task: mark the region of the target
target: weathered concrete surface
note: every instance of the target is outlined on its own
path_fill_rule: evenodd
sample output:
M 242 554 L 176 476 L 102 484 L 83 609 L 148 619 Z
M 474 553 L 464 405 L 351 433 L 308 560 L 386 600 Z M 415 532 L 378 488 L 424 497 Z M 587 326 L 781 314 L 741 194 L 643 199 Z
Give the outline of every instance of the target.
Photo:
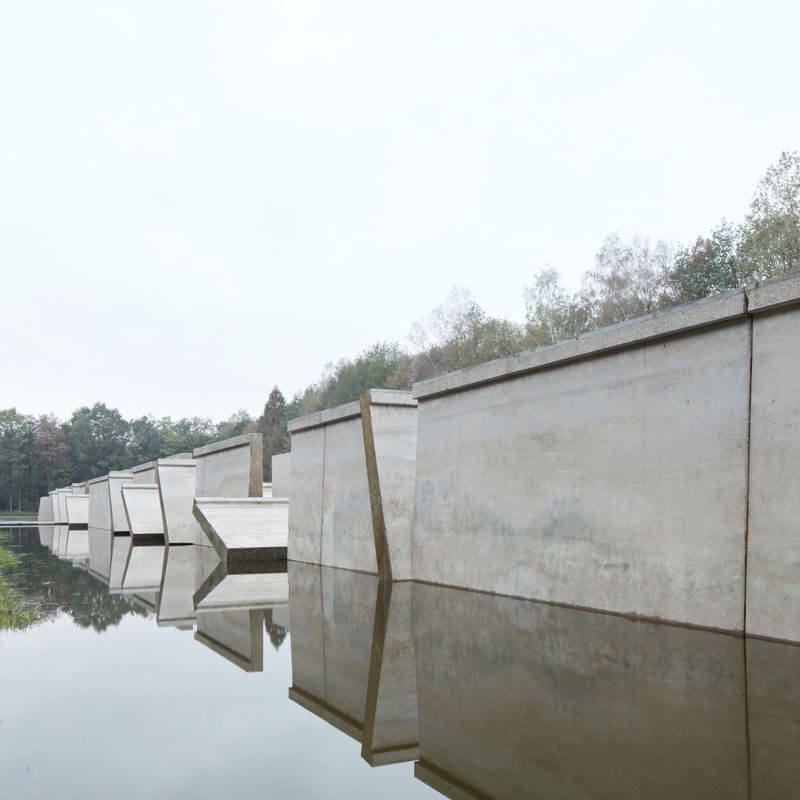
M 272 482 L 272 497 L 290 498 L 291 464 L 291 452 L 271 456 Z
M 246 672 L 261 672 L 263 668 L 263 652 L 264 612 L 260 610 L 231 609 L 227 610 L 198 611 L 196 617 L 197 627 L 194 639 Z
M 783 284 L 765 286 L 771 300 L 781 303 L 779 311 L 757 314 L 753 322 L 752 396 L 749 517 L 747 575 L 747 633 L 800 642 L 800 353 L 800 302 L 789 306 L 786 295 L 776 295 Z M 758 308 L 765 308 L 763 299 L 757 296 Z
M 132 537 L 143 536 L 164 536 L 164 527 L 160 500 L 158 483 L 130 483 L 122 486 L 121 490 L 129 531 Z
M 88 482 L 89 500 L 88 523 L 90 527 L 105 529 L 109 529 L 116 533 L 128 533 L 128 523 L 125 513 L 121 490 L 122 484 L 133 482 L 133 473 L 129 471 L 113 471 L 107 475 L 96 478 Z
M 416 404 L 407 392 L 371 390 L 362 397 L 360 403 L 351 403 L 290 422 L 289 429 L 292 436 L 289 559 L 380 574 L 385 578 L 410 579 L 416 444 Z
M 156 466 L 156 473 L 165 539 L 169 545 L 182 544 L 204 545 L 208 543 L 199 525 L 193 516 L 192 511 L 196 488 L 196 462 L 191 459 L 158 459 Z
M 66 520 L 69 526 L 73 528 L 88 528 L 89 499 L 88 495 L 82 494 L 80 495 L 64 495 L 64 499 L 66 507 Z
M 575 800 L 610 798 L 617 800 L 748 800 L 748 746 L 743 644 L 740 637 L 434 586 L 414 584 L 414 603 L 420 760 L 414 774 L 448 797 L 512 800 L 529 797 Z
M 288 694 L 292 700 L 361 743 L 363 757 L 374 766 L 411 760 L 417 757 L 417 709 L 414 649 L 412 626 L 411 584 L 380 581 L 375 576 L 299 563 L 288 562 L 292 626 L 292 686 Z
M 172 626 L 186 630 L 193 627 L 196 618 L 193 597 L 198 585 L 207 579 L 220 562 L 216 553 L 211 547 L 179 546 L 168 547 L 165 557 L 163 574 L 156 612 L 157 625 L 162 626 Z
M 263 489 L 263 456 L 262 435 L 258 433 L 243 435 L 195 449 L 192 454 L 197 464 L 196 497 L 261 497 Z
M 46 496 L 40 497 L 37 518 L 38 522 L 45 525 L 54 525 L 53 500 L 51 495 Z
M 416 387 L 420 394 L 414 552 L 415 577 L 422 580 L 730 630 L 743 629 L 744 546 L 747 487 L 750 336 L 747 318 L 722 325 L 542 369 L 467 389 L 463 378 L 456 379 L 460 392 L 428 395 L 431 386 Z M 730 299 L 722 298 L 720 313 L 726 312 Z M 700 309 L 708 316 L 711 302 Z
M 194 503 L 193 514 L 222 560 L 229 564 L 241 560 L 285 560 L 288 535 L 288 501 L 269 498 L 197 498 Z

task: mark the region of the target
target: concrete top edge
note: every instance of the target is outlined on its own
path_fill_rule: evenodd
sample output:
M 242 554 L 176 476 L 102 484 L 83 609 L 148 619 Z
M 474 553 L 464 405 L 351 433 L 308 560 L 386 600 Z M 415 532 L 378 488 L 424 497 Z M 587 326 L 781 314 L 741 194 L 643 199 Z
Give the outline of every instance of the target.
M 794 272 L 763 281 L 747 288 L 748 309 L 752 314 L 791 304 L 800 303 L 800 272 Z
M 132 477 L 133 473 L 131 470 L 126 470 L 122 471 L 112 471 L 106 474 L 87 481 L 87 485 L 93 485 L 109 479 L 110 478 L 128 478 Z
M 248 445 L 257 437 L 262 434 L 253 433 L 251 434 L 245 434 L 210 444 L 194 449 L 192 453 L 194 458 L 201 457 L 213 453 L 225 450 Z
M 196 466 L 196 461 L 192 458 L 187 458 L 185 459 L 172 457 L 174 458 L 163 458 L 157 459 L 155 463 L 157 467 L 172 466 Z
M 346 420 L 352 418 L 360 417 L 361 412 L 359 401 L 353 401 L 345 404 L 291 420 L 287 425 L 289 433 L 295 433 L 312 428 Z
M 415 408 L 418 404 L 411 391 L 403 390 L 371 389 L 369 392 L 370 403 L 374 405 L 406 406 Z
M 159 484 L 155 483 L 128 483 L 124 484 L 122 488 L 126 491 L 133 490 L 148 490 L 150 491 L 159 489 Z
M 287 505 L 289 501 L 287 498 L 241 497 L 236 498 L 220 497 L 197 497 L 194 502 L 199 505 L 265 505 Z
M 145 471 L 145 470 L 154 468 L 157 460 L 152 460 L 129 468 L 131 472 L 135 473 Z
M 674 307 L 591 331 L 577 337 L 480 364 L 416 383 L 412 387 L 413 397 L 421 399 L 495 381 L 513 378 L 518 375 L 607 352 L 624 347 L 747 316 L 747 297 L 743 288 L 732 291 L 712 296 L 687 304 Z

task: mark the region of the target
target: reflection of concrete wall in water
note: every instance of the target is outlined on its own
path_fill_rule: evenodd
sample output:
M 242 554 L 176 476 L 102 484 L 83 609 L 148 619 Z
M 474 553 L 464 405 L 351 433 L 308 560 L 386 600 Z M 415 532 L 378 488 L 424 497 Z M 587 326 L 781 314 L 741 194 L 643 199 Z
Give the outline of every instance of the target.
M 606 329 L 573 340 L 416 384 L 419 413 L 414 576 L 422 580 L 732 630 L 744 629 L 744 579 L 749 477 L 750 489 L 748 632 L 800 640 L 800 538 L 795 535 L 800 499 L 796 477 L 800 472 L 800 364 L 791 345 L 800 335 L 800 278 L 767 284 L 746 293 L 742 290 Z M 751 352 L 753 357 L 752 440 L 750 436 Z
M 261 497 L 263 490 L 263 458 L 262 435 L 258 433 L 243 435 L 195 449 L 192 453 L 197 464 L 196 489 L 196 497 Z
M 389 584 L 369 575 L 289 562 L 289 579 L 291 617 L 292 677 L 291 699 L 362 744 L 362 755 L 370 764 L 377 765 L 413 760 L 417 754 L 417 727 L 415 669 L 411 621 L 410 584 Z
M 272 496 L 290 498 L 291 464 L 291 453 L 285 453 L 283 454 L 273 455 L 271 459 L 272 483 Z
M 411 578 L 411 547 L 416 446 L 416 405 L 407 392 L 372 390 L 362 397 L 360 403 L 351 403 L 289 422 L 289 430 L 292 436 L 289 559 L 358 570 L 401 579 Z
M 532 796 L 569 800 L 586 797 L 720 800 L 747 799 L 747 748 L 743 640 L 728 635 L 634 621 L 618 617 L 418 584 L 414 587 L 420 762 L 415 775 L 450 797 L 452 788 L 461 785 L 464 797 L 491 797 L 500 800 Z
M 263 670 L 263 654 L 264 610 L 230 609 L 205 612 L 198 610 L 196 618 L 197 628 L 194 636 L 196 640 L 235 665 L 248 672 L 259 672 Z

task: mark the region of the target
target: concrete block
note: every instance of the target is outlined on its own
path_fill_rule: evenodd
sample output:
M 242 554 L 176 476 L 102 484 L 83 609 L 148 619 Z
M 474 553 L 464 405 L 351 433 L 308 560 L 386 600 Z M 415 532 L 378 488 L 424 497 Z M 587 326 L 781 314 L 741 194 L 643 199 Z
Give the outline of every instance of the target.
M 197 628 L 193 638 L 197 641 L 246 672 L 261 672 L 263 668 L 263 652 L 264 612 L 260 610 L 232 609 L 217 611 L 197 611 Z
M 261 497 L 263 489 L 262 435 L 258 433 L 243 435 L 195 449 L 192 454 L 197 464 L 196 497 Z
M 372 390 L 363 395 L 359 403 L 352 403 L 289 422 L 292 439 L 289 555 L 290 559 L 380 574 L 384 578 L 409 579 L 412 573 L 411 555 L 416 446 L 416 403 L 407 392 Z
M 290 498 L 291 462 L 291 452 L 271 456 L 272 482 L 272 496 L 277 497 L 286 498 Z
M 130 472 L 133 474 L 133 483 L 151 484 L 156 483 L 156 461 L 153 460 L 130 468 Z
M 159 489 L 164 531 L 167 543 L 171 545 L 180 544 L 190 544 L 203 545 L 208 543 L 199 525 L 192 514 L 193 504 L 196 491 L 196 464 L 193 459 L 158 459 L 156 466 L 156 472 Z
M 153 537 L 164 537 L 164 528 L 158 484 L 154 483 L 130 483 L 122 486 L 121 490 L 130 535 L 136 538 L 144 536 Z
M 109 591 L 112 593 L 120 593 L 123 589 L 123 583 L 132 545 L 132 538 L 128 535 L 115 535 L 108 532 L 111 536 L 111 555 L 109 581 Z
M 763 281 L 753 286 L 747 287 L 748 312 L 755 314 L 778 309 L 788 306 L 800 304 L 800 273 L 796 272 Z
M 49 495 L 40 498 L 37 519 L 40 524 L 49 525 L 54 524 L 53 501 L 53 497 Z
M 89 494 L 89 507 L 88 518 L 90 527 L 109 529 L 116 533 L 128 533 L 128 523 L 125 513 L 121 490 L 122 484 L 133 482 L 133 473 L 129 471 L 114 471 L 105 476 L 99 477 L 88 482 Z
M 779 312 L 758 314 L 753 321 L 752 391 L 750 435 L 750 485 L 747 575 L 747 633 L 800 642 L 800 478 L 800 360 L 796 346 L 800 339 L 800 305 L 781 305 Z M 787 283 L 769 284 L 770 295 L 774 300 L 774 291 Z
M 419 759 L 414 775 L 448 797 L 512 800 L 532 796 L 562 800 L 581 798 L 622 798 L 722 800 L 748 799 L 747 687 L 741 637 L 439 587 L 417 584 L 413 586 L 419 743 Z
M 391 583 L 366 574 L 289 562 L 290 607 L 292 611 L 292 685 L 289 698 L 362 744 L 362 757 L 374 766 L 412 760 L 418 757 L 416 680 L 410 583 Z
M 747 317 L 644 343 L 471 387 L 461 380 L 457 392 L 423 394 L 419 407 L 413 576 L 425 581 L 735 631 L 743 630 L 744 549 L 747 489 L 750 339 Z M 723 297 L 716 311 L 724 311 L 732 301 Z
M 165 557 L 164 570 L 156 612 L 157 625 L 162 626 L 171 626 L 186 630 L 193 628 L 195 619 L 194 594 L 198 586 L 202 584 L 219 564 L 220 559 L 212 547 L 173 546 L 168 548 Z
M 66 508 L 67 522 L 71 528 L 88 528 L 89 497 L 85 494 L 64 495 Z
M 197 498 L 194 503 L 193 514 L 222 560 L 229 564 L 239 561 L 285 560 L 288 536 L 288 501 L 268 498 Z

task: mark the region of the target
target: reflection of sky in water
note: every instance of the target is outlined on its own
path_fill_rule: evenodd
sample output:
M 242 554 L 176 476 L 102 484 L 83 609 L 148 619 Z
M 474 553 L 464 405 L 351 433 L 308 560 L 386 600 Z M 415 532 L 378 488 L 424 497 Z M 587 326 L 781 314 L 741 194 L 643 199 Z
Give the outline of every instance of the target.
M 0 798 L 293 798 L 517 798 L 640 800 L 789 800 L 800 797 L 800 647 L 428 585 L 381 583 L 373 576 L 289 562 L 287 574 L 232 573 L 189 558 L 191 550 L 174 549 L 161 590 L 183 631 L 141 611 L 148 604 L 136 595 L 111 594 L 86 572 L 35 548 L 19 571 L 34 595 L 45 583 L 48 600 L 65 611 L 23 632 L 0 631 Z M 192 617 L 186 600 L 200 583 L 206 608 Z M 112 545 L 98 550 L 110 571 Z

